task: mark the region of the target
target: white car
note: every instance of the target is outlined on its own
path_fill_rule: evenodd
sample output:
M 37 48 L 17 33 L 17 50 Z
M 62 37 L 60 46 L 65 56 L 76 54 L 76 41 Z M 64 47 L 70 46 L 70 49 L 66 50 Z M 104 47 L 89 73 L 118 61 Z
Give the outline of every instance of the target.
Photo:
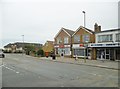
M 3 52 L 2 51 L 1 49 L 0 52 L 0 58 L 5 58 L 5 56 Z

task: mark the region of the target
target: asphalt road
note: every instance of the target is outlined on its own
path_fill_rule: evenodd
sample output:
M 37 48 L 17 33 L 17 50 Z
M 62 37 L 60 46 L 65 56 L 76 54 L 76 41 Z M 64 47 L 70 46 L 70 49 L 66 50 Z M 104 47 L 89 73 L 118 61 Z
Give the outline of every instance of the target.
M 55 62 L 53 61 L 41 60 L 38 58 L 31 57 L 26 55 L 18 54 L 6 54 L 6 58 L 3 59 L 2 74 L 2 87 L 118 87 L 118 72 L 117 70 L 107 69 L 96 67 L 80 65 L 70 64 Z

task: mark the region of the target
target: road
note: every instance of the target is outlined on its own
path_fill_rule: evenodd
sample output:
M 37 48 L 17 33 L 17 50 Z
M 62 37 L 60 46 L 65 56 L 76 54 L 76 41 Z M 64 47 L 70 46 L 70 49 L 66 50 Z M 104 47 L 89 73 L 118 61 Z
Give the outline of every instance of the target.
M 70 64 L 55 62 L 54 61 L 40 60 L 39 58 L 31 57 L 26 55 L 18 54 L 6 54 L 6 58 L 3 59 L 2 74 L 2 87 L 118 87 L 118 72 L 117 70 L 109 69 L 102 68 L 89 66 L 81 65 Z

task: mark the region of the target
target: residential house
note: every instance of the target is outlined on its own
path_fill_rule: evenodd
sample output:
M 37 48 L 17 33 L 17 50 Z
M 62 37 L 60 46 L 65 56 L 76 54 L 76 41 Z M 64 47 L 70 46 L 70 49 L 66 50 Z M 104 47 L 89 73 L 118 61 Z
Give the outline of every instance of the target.
M 29 43 L 23 42 L 25 43 L 21 42 L 18 42 L 14 43 L 9 43 L 8 45 L 4 46 L 4 52 L 8 52 L 17 53 L 18 52 L 19 53 L 24 51 L 26 45 L 27 46 L 33 46 L 37 49 L 34 50 L 38 50 L 41 46 L 42 48 L 42 44 L 36 43 Z
M 113 29 L 109 30 L 106 30 L 98 32 L 95 33 L 96 38 L 95 39 L 95 43 L 91 43 L 89 46 L 89 47 L 97 49 L 96 50 L 96 54 L 98 55 L 95 55 L 96 59 L 100 59 L 111 60 L 120 60 L 120 29 Z
M 61 28 L 59 32 L 58 32 L 54 38 L 55 42 L 54 46 L 55 50 L 55 54 L 60 56 L 62 54 L 65 56 L 69 56 L 69 58 L 72 54 L 71 55 L 72 48 L 71 50 L 72 42 L 72 36 L 74 32 L 74 31 L 64 28 Z
M 44 52 L 46 57 L 50 56 L 50 55 L 54 50 L 54 42 L 52 41 L 46 41 L 46 42 L 43 46 L 42 48 Z

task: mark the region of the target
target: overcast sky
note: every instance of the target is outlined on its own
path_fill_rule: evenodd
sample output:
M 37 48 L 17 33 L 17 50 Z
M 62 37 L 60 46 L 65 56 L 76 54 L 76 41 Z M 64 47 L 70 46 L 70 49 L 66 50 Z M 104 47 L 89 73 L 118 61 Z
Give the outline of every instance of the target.
M 54 40 L 54 38 L 57 33 L 61 28 L 62 27 L 75 31 L 79 26 L 83 26 L 83 15 L 82 11 L 84 10 L 86 13 L 86 27 L 92 30 L 95 23 L 97 23 L 102 26 L 102 30 L 118 28 L 118 2 L 119 0 L 74 0 L 1 0 L 0 5 L 0 40 L 2 41 L 0 45 L 0 47 L 5 45 L 9 43 L 18 42 L 22 42 L 22 36 L 20 35 L 24 35 L 24 38 L 25 42 L 35 42 L 44 44 L 46 40 Z

